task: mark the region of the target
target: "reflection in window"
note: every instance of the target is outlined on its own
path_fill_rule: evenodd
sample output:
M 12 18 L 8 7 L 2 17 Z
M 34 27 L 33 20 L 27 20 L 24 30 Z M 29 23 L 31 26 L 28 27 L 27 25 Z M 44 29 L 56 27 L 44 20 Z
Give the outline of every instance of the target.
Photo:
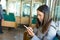
M 2 8 L 5 9 L 6 9 L 6 0 L 1 0 Z
M 22 16 L 29 16 L 30 14 L 30 4 L 23 4 L 23 11 L 21 12 L 23 12 Z
M 15 16 L 20 16 L 20 2 L 11 2 L 10 4 L 9 2 L 8 8 L 9 12 L 14 13 Z
M 57 3 L 55 10 L 55 20 L 59 21 L 60 19 L 60 0 L 57 0 L 56 5 Z
M 57 6 L 55 11 L 55 15 L 57 20 L 60 20 L 60 6 Z
M 34 17 L 34 15 L 37 15 L 37 8 L 41 5 L 39 3 L 35 3 L 33 4 L 32 13 L 32 17 Z

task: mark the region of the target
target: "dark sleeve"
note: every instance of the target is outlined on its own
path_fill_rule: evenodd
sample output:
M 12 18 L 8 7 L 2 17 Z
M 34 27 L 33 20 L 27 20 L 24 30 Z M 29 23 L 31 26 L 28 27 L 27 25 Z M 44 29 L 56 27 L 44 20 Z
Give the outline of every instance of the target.
M 0 16 L 2 20 L 3 18 L 3 12 L 2 5 L 0 5 Z

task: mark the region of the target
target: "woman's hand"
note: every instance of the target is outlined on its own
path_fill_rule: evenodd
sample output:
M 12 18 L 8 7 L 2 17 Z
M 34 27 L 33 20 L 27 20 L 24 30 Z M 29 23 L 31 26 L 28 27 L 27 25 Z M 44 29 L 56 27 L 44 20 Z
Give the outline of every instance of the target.
M 34 35 L 33 29 L 30 27 L 28 27 L 27 31 L 29 35 L 33 37 Z

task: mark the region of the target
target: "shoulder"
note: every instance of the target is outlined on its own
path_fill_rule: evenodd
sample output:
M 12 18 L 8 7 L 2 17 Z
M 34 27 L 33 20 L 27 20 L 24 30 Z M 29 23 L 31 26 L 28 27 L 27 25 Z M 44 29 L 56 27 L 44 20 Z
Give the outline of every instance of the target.
M 56 21 L 56 24 L 59 28 L 60 25 L 60 21 Z
M 53 21 L 52 20 L 50 25 L 56 26 L 55 22 Z
M 50 27 L 55 28 L 53 29 L 57 29 L 58 28 L 56 22 L 52 21 L 51 22 Z

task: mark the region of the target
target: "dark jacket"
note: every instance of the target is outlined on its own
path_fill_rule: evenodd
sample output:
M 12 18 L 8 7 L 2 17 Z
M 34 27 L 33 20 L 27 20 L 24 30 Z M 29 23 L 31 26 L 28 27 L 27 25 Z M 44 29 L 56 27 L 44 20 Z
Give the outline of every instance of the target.
M 0 19 L 3 19 L 3 11 L 1 3 L 0 6 Z

